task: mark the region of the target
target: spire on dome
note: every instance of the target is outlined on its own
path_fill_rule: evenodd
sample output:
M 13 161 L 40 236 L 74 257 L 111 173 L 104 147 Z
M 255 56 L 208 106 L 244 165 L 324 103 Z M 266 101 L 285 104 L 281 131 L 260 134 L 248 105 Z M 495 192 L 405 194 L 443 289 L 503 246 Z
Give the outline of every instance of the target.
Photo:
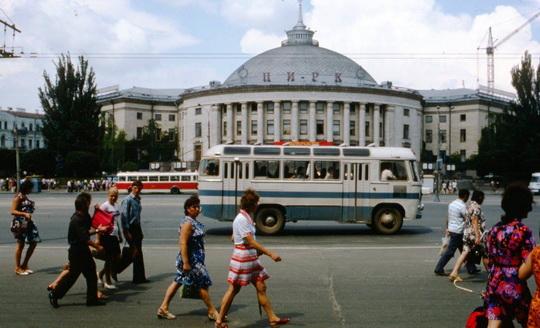
M 299 6 L 299 12 L 298 21 L 296 25 L 294 26 L 292 30 L 286 31 L 288 39 L 282 42 L 282 46 L 300 44 L 308 44 L 318 46 L 318 41 L 313 40 L 314 31 L 309 30 L 303 22 L 303 18 L 302 5 L 303 0 L 298 0 Z

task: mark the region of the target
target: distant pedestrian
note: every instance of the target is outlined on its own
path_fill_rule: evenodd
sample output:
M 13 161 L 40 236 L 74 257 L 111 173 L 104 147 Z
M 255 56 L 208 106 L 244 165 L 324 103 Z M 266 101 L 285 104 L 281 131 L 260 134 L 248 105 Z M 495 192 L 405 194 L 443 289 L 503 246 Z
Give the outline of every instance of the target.
M 258 301 L 260 307 L 264 308 L 270 322 L 271 327 L 287 324 L 291 320 L 288 318 L 279 318 L 273 311 L 266 290 L 265 280 L 269 278 L 268 273 L 261 264 L 259 260 L 259 254 L 263 254 L 268 256 L 277 262 L 282 261 L 279 255 L 268 250 L 255 239 L 255 224 L 251 216 L 255 214 L 258 207 L 259 195 L 252 189 L 247 189 L 242 196 L 240 204 L 241 211 L 236 217 L 233 223 L 233 240 L 235 247 L 230 263 L 228 281 L 230 285 L 222 300 L 219 317 L 216 321 L 215 326 L 220 328 L 228 326 L 223 322 L 235 297 L 240 291 L 242 287 L 251 284 L 256 288 Z
M 440 258 L 435 268 L 434 273 L 440 276 L 444 276 L 448 275 L 444 271 L 444 267 L 454 255 L 456 250 L 463 251 L 463 235 L 465 224 L 465 218 L 467 214 L 466 209 L 466 203 L 470 194 L 469 190 L 465 189 L 460 189 L 458 193 L 458 198 L 448 205 L 448 213 L 446 219 L 446 235 L 450 237 L 450 240 L 447 248 Z M 479 271 L 474 264 L 467 262 L 467 269 L 470 274 L 473 274 Z
M 14 217 L 11 224 L 11 230 L 15 239 L 17 240 L 17 244 L 15 252 L 15 273 L 18 275 L 26 275 L 35 273 L 28 266 L 29 261 L 38 243 L 42 242 L 37 229 L 32 218 L 35 208 L 35 204 L 33 201 L 29 200 L 27 196 L 32 192 L 34 185 L 30 180 L 25 180 L 20 186 L 19 193 L 13 198 L 11 209 L 11 213 Z M 21 262 L 22 253 L 25 247 L 25 243 L 29 245 L 22 263 Z

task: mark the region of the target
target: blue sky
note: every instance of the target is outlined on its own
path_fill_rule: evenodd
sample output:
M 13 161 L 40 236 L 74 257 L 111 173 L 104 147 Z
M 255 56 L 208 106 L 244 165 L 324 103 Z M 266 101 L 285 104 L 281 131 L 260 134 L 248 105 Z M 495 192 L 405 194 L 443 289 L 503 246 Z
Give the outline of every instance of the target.
M 25 52 L 19 59 L 0 59 L 0 107 L 20 107 L 32 111 L 41 108 L 36 89 L 43 85 L 43 71 L 55 75 L 54 62 L 60 54 L 70 52 L 73 57 L 84 55 L 96 72 L 98 88 L 119 85 L 123 89 L 135 86 L 153 88 L 186 88 L 205 85 L 212 80 L 224 81 L 234 70 L 253 55 L 279 46 L 286 37 L 284 32 L 295 25 L 298 15 L 298 2 L 294 0 L 114 0 L 0 0 L 0 19 L 13 23 L 23 32 L 16 35 L 14 45 L 9 34 L 5 44 Z M 491 25 L 495 39 L 502 39 L 540 9 L 540 0 L 304 0 L 304 23 L 316 32 L 315 37 L 323 47 L 345 54 L 363 66 L 378 82 L 391 81 L 396 86 L 414 89 L 473 88 L 487 84 L 487 67 L 485 51 L 476 49 L 487 44 L 486 32 Z M 540 52 L 540 17 L 498 48 L 495 55 L 495 88 L 512 91 L 509 69 L 518 64 L 525 50 L 531 51 L 536 66 Z

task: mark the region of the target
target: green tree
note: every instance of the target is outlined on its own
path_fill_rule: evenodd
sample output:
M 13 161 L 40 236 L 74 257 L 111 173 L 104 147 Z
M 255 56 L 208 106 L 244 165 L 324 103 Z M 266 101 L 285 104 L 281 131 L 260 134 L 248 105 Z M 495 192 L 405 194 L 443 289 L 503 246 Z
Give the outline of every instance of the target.
M 137 162 L 140 168 L 148 168 L 150 162 L 167 162 L 175 159 L 176 143 L 176 131 L 173 135 L 166 132 L 162 132 L 160 126 L 153 118 L 143 129 L 143 132 L 140 140 L 134 139 L 126 142 L 125 147 L 126 161 Z
M 96 154 L 91 152 L 81 151 L 72 151 L 66 156 L 65 161 L 65 165 L 64 169 L 67 174 L 76 177 L 81 177 L 94 176 L 100 171 L 99 160 Z
M 497 175 L 501 175 L 510 180 L 525 180 L 529 178 L 531 173 L 540 170 L 540 111 L 540 65 L 535 69 L 532 64 L 531 55 L 526 51 L 519 65 L 511 69 L 512 83 L 518 96 L 517 101 L 511 103 L 509 108 L 505 109 L 502 114 L 495 117 L 490 125 L 483 129 L 481 139 L 479 143 L 479 153 L 477 159 L 480 176 L 491 172 Z
M 96 102 L 96 94 L 95 75 L 93 69 L 89 67 L 88 62 L 80 55 L 77 68 L 72 62 L 69 53 L 66 55 L 62 54 L 55 65 L 56 69 L 56 77 L 53 81 L 45 70 L 44 74 L 45 84 L 43 88 L 39 88 L 39 96 L 41 104 L 45 112 L 42 131 L 49 149 L 60 154 L 65 158 L 67 154 L 73 151 L 85 151 L 96 153 L 101 142 L 101 130 L 99 124 L 100 110 Z
M 55 174 L 56 164 L 56 157 L 54 152 L 48 149 L 34 149 L 27 152 L 21 154 L 21 170 L 33 174 L 48 176 L 52 176 Z
M 108 120 L 101 124 L 104 126 L 104 132 L 99 154 L 102 169 L 108 172 L 118 171 L 125 161 L 125 151 L 126 135 L 124 131 L 119 131 L 112 120 Z
M 0 177 L 5 178 L 14 176 L 16 172 L 16 155 L 15 150 L 5 149 L 0 149 Z

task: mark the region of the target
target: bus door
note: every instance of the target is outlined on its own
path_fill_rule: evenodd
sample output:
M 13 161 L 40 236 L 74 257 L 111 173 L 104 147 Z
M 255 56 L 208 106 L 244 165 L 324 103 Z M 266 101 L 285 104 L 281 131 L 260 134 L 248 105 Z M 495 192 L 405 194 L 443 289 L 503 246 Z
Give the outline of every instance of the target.
M 370 163 L 355 163 L 350 162 L 344 163 L 343 190 L 343 211 L 342 220 L 347 221 L 367 221 L 371 222 L 369 206 L 369 171 Z
M 222 202 L 223 206 L 222 211 L 222 220 L 234 220 L 240 209 L 240 200 L 244 191 L 248 186 L 249 178 L 250 174 L 249 169 L 249 162 L 245 161 L 223 160 L 224 166 L 222 197 Z

